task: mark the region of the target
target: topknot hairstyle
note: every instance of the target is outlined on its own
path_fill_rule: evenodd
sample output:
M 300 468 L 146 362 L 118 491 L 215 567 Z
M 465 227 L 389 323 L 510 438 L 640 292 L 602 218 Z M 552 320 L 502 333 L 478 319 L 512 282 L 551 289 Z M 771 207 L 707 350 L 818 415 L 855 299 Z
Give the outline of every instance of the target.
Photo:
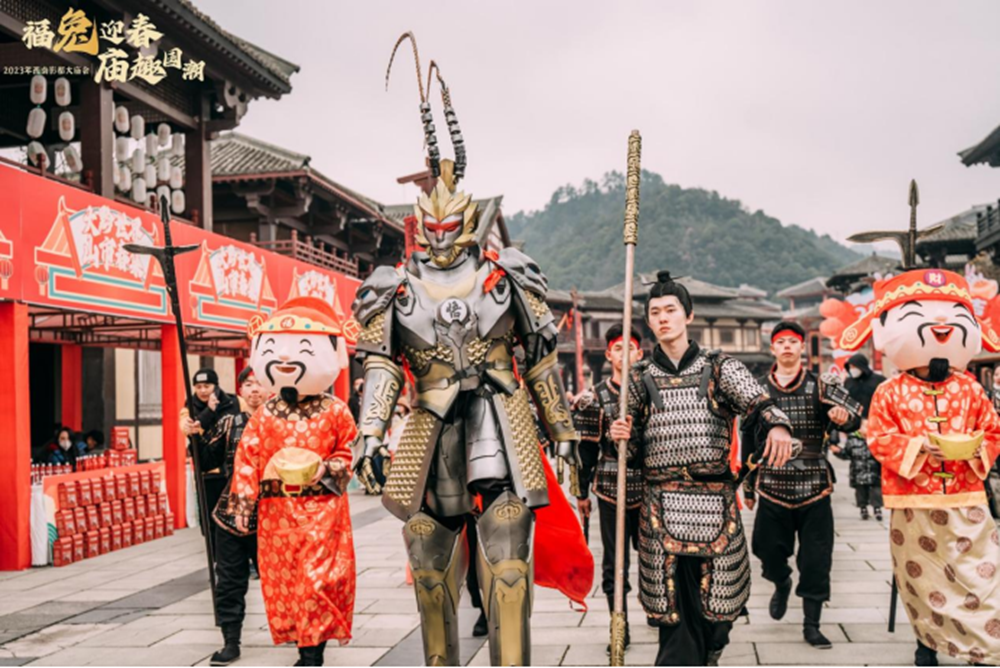
M 655 283 L 651 285 L 645 304 L 645 312 L 648 318 L 649 307 L 650 301 L 655 298 L 667 296 L 675 296 L 678 300 L 684 309 L 686 316 L 690 316 L 693 311 L 693 304 L 689 293 L 686 287 L 674 280 L 668 270 L 659 270 L 656 275 L 657 279 Z

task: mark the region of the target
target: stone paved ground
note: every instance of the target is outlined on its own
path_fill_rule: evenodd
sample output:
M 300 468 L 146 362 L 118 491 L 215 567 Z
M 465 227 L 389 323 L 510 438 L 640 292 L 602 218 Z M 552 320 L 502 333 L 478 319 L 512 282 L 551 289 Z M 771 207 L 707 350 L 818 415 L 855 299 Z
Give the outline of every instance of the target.
M 220 635 L 213 625 L 201 538 L 197 530 L 183 530 L 174 536 L 58 569 L 37 569 L 16 573 L 0 573 L 0 665 L 207 665 L 207 659 L 220 645 Z M 773 622 L 766 611 L 772 587 L 759 577 L 759 564 L 755 563 L 749 618 L 737 623 L 723 665 L 911 665 L 914 641 L 904 613 L 895 635 L 885 631 L 889 605 L 890 565 L 885 523 L 861 522 L 853 505 L 844 464 L 836 462 L 842 483 L 833 497 L 838 532 L 832 576 L 833 597 L 824 613 L 824 630 L 835 644 L 831 651 L 813 650 L 801 641 L 801 609 L 794 597 L 785 620 Z M 347 647 L 327 649 L 326 665 L 421 665 L 422 659 L 415 598 L 403 579 L 405 558 L 398 521 L 382 511 L 377 499 L 357 494 L 351 496 L 359 572 L 354 641 Z M 607 606 L 596 582 L 588 613 L 573 612 L 561 594 L 538 588 L 532 621 L 533 661 L 536 665 L 606 665 Z M 294 647 L 271 645 L 259 585 L 254 581 L 249 595 L 243 654 L 238 666 L 291 665 L 298 656 Z M 652 665 L 657 634 L 640 621 L 638 602 L 631 600 L 633 646 L 626 656 L 629 665 Z M 470 637 L 476 614 L 465 600 L 461 621 L 463 661 L 471 665 L 488 665 L 488 652 L 482 640 Z M 592 545 L 597 560 L 601 558 L 595 512 Z M 749 529 L 754 514 L 744 515 Z

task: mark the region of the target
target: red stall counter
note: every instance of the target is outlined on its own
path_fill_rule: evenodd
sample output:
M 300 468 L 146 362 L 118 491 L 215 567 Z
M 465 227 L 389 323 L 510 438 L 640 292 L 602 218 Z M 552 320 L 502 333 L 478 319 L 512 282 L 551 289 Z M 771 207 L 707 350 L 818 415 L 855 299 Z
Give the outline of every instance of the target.
M 45 509 L 44 520 L 48 527 L 50 562 L 60 566 L 168 535 L 165 524 L 170 514 L 161 499 L 166 499 L 165 468 L 163 461 L 110 469 L 99 469 L 46 477 L 42 480 Z M 135 511 L 137 506 L 141 508 L 141 515 Z

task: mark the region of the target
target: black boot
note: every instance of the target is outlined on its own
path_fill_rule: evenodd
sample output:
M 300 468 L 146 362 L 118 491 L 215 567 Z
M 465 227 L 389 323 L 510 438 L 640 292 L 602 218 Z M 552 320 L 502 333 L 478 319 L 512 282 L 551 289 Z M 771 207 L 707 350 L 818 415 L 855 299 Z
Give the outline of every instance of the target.
M 804 619 L 803 635 L 805 640 L 813 647 L 817 649 L 832 649 L 832 644 L 819 630 L 823 602 L 810 599 L 803 599 Z
M 785 582 L 777 585 L 769 605 L 769 613 L 772 619 L 779 620 L 785 616 L 787 609 L 788 601 L 792 588 L 792 582 L 789 577 Z
M 707 660 L 705 665 L 709 667 L 715 667 L 719 666 L 719 660 L 720 660 L 724 650 L 716 650 L 708 652 Z
M 210 660 L 210 666 L 227 666 L 240 657 L 241 625 L 237 624 L 235 625 L 226 625 L 222 627 L 224 643 L 224 647 L 213 654 Z
M 870 519 L 869 512 L 867 506 L 860 509 L 860 516 L 862 520 L 866 521 Z
M 323 642 L 318 645 L 309 647 L 298 647 L 300 660 L 293 665 L 300 666 L 322 666 L 324 662 L 324 653 L 326 642 Z
M 918 640 L 917 642 L 918 646 L 914 656 L 914 666 L 938 666 L 937 652 L 928 647 Z
M 875 520 L 879 522 L 883 521 L 883 516 L 882 509 L 880 508 L 874 508 L 874 514 Z
M 484 637 L 488 635 L 488 622 L 484 611 L 480 611 L 479 616 L 474 626 L 473 633 L 473 637 Z

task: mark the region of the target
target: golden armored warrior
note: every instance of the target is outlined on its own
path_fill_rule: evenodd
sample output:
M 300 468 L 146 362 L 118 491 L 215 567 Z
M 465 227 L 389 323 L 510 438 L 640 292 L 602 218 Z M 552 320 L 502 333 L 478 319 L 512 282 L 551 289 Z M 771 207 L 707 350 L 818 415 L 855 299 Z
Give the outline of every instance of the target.
M 477 515 L 478 548 L 474 557 L 487 619 L 492 664 L 523 665 L 530 663 L 529 621 L 533 580 L 533 510 L 550 503 L 531 401 L 562 458 L 575 465 L 577 439 L 556 360 L 556 326 L 545 302 L 546 279 L 532 259 L 510 247 L 495 253 L 480 249 L 476 233 L 478 210 L 470 196 L 456 189 L 465 168 L 465 150 L 449 94 L 439 73 L 446 116 L 457 160 L 440 160 L 429 102 L 421 81 L 421 110 L 435 185 L 430 193 L 421 195 L 415 208 L 419 232 L 415 240 L 421 248 L 400 268 L 380 267 L 360 287 L 352 309 L 362 328 L 356 348 L 364 361 L 365 381 L 359 425 L 363 448 L 358 465 L 359 476 L 372 491 L 382 491 L 384 506 L 405 522 L 404 533 L 420 611 L 427 665 L 459 665 L 457 602 L 470 560 L 462 532 L 467 517 Z M 385 430 L 404 382 L 404 367 L 415 378 L 416 408 L 405 427 L 383 490 L 379 489 L 376 473 L 380 462 L 388 460 L 384 447 Z M 513 359 L 516 345 L 524 348 L 523 382 Z M 475 510 L 474 496 L 482 496 L 482 513 Z

